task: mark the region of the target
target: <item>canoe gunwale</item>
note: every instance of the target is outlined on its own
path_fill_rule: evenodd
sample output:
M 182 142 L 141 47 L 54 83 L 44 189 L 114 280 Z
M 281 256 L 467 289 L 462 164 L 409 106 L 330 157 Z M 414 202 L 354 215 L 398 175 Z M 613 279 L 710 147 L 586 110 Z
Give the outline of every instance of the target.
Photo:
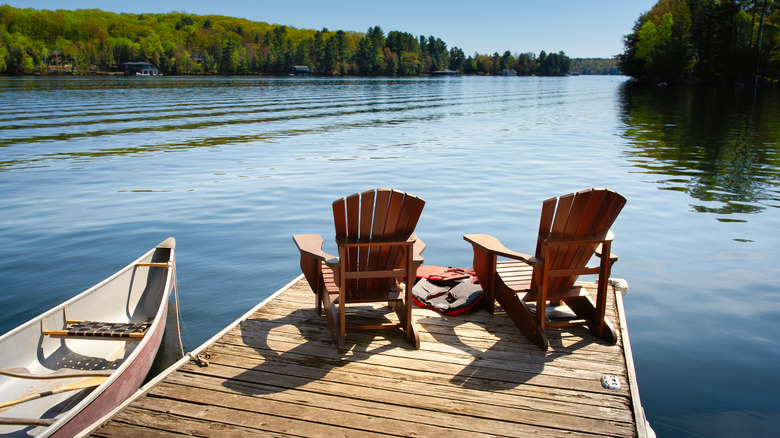
M 46 437 L 55 434 L 87 410 L 91 403 L 117 383 L 122 381 L 122 376 L 135 362 L 142 353 L 153 347 L 155 354 L 159 346 L 166 323 L 167 304 L 175 281 L 175 239 L 168 238 L 148 251 L 132 262 L 93 286 L 8 332 L 0 337 L 0 343 L 14 338 L 14 336 L 34 326 L 38 328 L 40 339 L 43 339 L 44 321 L 64 313 L 69 306 L 94 293 L 132 270 L 144 265 L 149 267 L 168 268 L 164 275 L 160 280 L 162 296 L 156 306 L 153 321 L 146 330 L 146 336 L 139 340 L 116 338 L 110 340 L 133 345 L 133 349 L 103 383 L 93 389 L 72 407 L 51 423 L 34 435 L 38 437 Z M 168 260 L 165 264 L 151 263 L 156 251 L 161 249 L 170 249 Z M 47 375 L 40 375 L 30 372 L 29 377 L 15 376 L 3 373 L 4 377 L 24 379 L 47 379 Z M 88 338 L 80 337 L 81 340 L 105 342 L 102 338 Z M 148 364 L 144 364 L 147 372 L 154 358 L 154 354 Z M 111 410 L 114 406 L 108 406 L 105 410 Z M 93 419 L 85 419 L 88 425 Z M 157 345 L 151 345 L 155 340 Z

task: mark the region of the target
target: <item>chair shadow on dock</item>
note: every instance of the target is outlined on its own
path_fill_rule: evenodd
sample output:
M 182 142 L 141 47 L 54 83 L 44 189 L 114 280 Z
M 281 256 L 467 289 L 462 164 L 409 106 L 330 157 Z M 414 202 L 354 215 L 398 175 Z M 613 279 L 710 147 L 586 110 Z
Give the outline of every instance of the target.
M 582 347 L 592 344 L 595 340 L 579 338 L 575 335 L 587 335 L 585 328 L 575 328 L 573 333 L 562 330 L 549 330 L 550 350 L 542 351 L 524 337 L 502 312 L 491 315 L 483 310 L 476 310 L 468 314 L 452 316 L 435 315 L 417 320 L 424 332 L 429 335 L 432 341 L 438 344 L 437 349 L 455 353 L 465 353 L 471 357 L 471 361 L 454 374 L 450 380 L 453 385 L 478 390 L 484 390 L 500 381 L 503 389 L 525 384 L 544 372 L 546 366 L 554 361 L 572 354 Z
M 266 395 L 302 387 L 313 382 L 324 381 L 329 374 L 349 364 L 364 361 L 372 356 L 379 356 L 391 350 L 413 351 L 413 346 L 406 342 L 402 330 L 369 330 L 352 333 L 347 337 L 345 344 L 346 353 L 338 353 L 324 317 L 318 316 L 313 308 L 294 309 L 287 315 L 274 315 L 267 318 L 252 317 L 240 323 L 236 329 L 241 335 L 233 337 L 236 343 L 228 354 L 239 354 L 247 358 L 239 367 L 239 373 L 226 380 L 223 384 L 228 389 L 249 395 Z M 363 315 L 375 322 L 383 316 L 378 310 L 367 306 L 352 306 L 350 310 L 352 320 L 359 320 Z M 221 363 L 222 357 L 215 359 Z M 220 350 L 211 350 L 218 354 Z
M 591 335 L 585 327 L 549 330 L 550 350 L 543 351 L 526 339 L 500 309 L 493 315 L 481 310 L 454 316 L 441 315 L 429 309 L 415 308 L 413 313 L 421 333 L 422 348 L 418 350 L 405 341 L 402 330 L 364 330 L 349 333 L 345 341 L 345 353 L 338 353 L 325 318 L 318 315 L 309 301 L 299 302 L 274 301 L 265 306 L 262 311 L 243 321 L 218 345 L 211 348 L 215 364 L 229 366 L 223 386 L 229 390 L 249 395 L 261 396 L 350 378 L 354 375 L 374 375 L 378 366 L 389 375 L 399 375 L 386 369 L 403 369 L 409 373 L 407 379 L 428 378 L 429 373 L 446 378 L 449 385 L 479 391 L 514 388 L 539 379 L 554 361 L 558 363 L 582 349 L 587 350 L 595 345 L 609 346 Z M 384 319 L 392 323 L 396 315 L 385 306 L 370 305 L 350 306 L 351 321 Z
M 150 430 L 171 430 L 180 435 L 215 436 L 271 435 L 276 436 L 514 436 L 639 436 L 631 407 L 633 395 L 627 383 L 626 360 L 620 347 L 597 339 L 584 327 L 549 330 L 551 346 L 545 353 L 525 338 L 500 308 L 492 315 L 483 310 L 456 316 L 441 315 L 429 309 L 415 308 L 413 314 L 420 329 L 421 349 L 407 342 L 402 329 L 349 332 L 344 353 L 338 352 L 324 316 L 318 316 L 306 280 L 299 280 L 265 303 L 207 347 L 211 362 L 206 368 L 189 361 L 99 431 L 96 436 L 142 436 Z M 365 317 L 393 320 L 395 313 L 379 305 L 355 306 L 352 321 Z M 617 375 L 624 387 L 616 391 L 603 388 L 599 379 L 605 375 Z

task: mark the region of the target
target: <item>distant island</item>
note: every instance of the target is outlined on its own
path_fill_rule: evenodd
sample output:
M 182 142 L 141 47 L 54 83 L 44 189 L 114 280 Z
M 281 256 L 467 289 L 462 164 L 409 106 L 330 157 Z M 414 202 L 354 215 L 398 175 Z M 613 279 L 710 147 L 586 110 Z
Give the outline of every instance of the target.
M 661 0 L 649 11 L 638 18 L 631 34 L 624 39 L 625 52 L 619 56 L 618 64 L 623 73 L 643 82 L 660 83 L 687 83 L 740 84 L 745 85 L 777 83 L 780 79 L 780 1 L 754 0 Z
M 502 53 L 466 55 L 459 47 L 448 48 L 445 42 L 433 36 L 415 36 L 398 30 L 386 33 L 378 26 L 369 28 L 366 33 L 345 31 L 311 30 L 217 15 L 196 15 L 176 12 L 164 14 L 120 14 L 96 10 L 47 10 L 23 9 L 2 5 L 0 9 L 0 75 L 62 74 L 75 75 L 121 73 L 125 68 L 165 75 L 269 75 L 310 74 L 326 76 L 360 75 L 365 76 L 413 76 L 433 74 L 499 75 L 512 76 L 563 76 L 571 72 L 583 74 L 618 74 L 615 60 L 572 60 L 562 52 L 519 53 L 507 51 Z

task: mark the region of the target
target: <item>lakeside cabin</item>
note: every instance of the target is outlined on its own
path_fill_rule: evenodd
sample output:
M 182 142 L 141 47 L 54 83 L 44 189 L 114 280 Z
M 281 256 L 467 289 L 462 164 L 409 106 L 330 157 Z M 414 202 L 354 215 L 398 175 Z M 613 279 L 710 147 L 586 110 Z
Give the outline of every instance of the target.
M 60 51 L 55 50 L 50 52 L 46 58 L 45 62 L 49 72 L 63 72 L 72 67 L 74 60 L 73 56 L 67 55 Z
M 159 73 L 158 68 L 152 64 L 147 62 L 126 62 L 122 64 L 124 69 L 124 74 L 128 76 L 132 76 L 136 75 L 141 76 L 157 76 Z
M 455 70 L 443 69 L 444 70 L 439 70 L 435 71 L 431 74 L 441 76 L 454 76 L 459 74 L 459 70 Z
M 309 67 L 307 66 L 295 65 L 297 66 L 292 66 L 290 73 L 290 75 L 295 76 L 311 76 L 311 71 Z

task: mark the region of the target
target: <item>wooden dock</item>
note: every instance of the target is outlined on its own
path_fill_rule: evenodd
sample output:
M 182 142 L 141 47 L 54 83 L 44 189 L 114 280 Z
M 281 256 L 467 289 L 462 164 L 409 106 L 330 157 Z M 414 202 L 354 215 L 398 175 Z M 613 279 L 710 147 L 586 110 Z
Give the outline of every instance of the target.
M 316 315 L 314 296 L 304 279 L 298 278 L 195 351 L 210 354 L 209 365 L 202 367 L 184 359 L 140 390 L 137 395 L 88 431 L 95 437 L 178 436 L 186 435 L 224 437 L 253 435 L 268 436 L 402 436 L 406 437 L 515 436 L 574 436 L 645 437 L 648 433 L 639 398 L 620 295 L 611 291 L 607 313 L 621 335 L 616 346 L 608 346 L 581 327 L 548 331 L 552 348 L 545 353 L 527 341 L 499 308 L 494 316 L 482 310 L 458 316 L 443 316 L 429 309 L 414 308 L 414 316 L 421 331 L 421 348 L 415 351 L 404 341 L 402 331 L 349 332 L 344 355 L 337 352 L 324 318 Z M 393 319 L 395 314 L 378 307 L 357 307 L 352 322 L 364 313 Z M 600 379 L 606 375 L 618 376 L 622 389 L 603 389 Z

